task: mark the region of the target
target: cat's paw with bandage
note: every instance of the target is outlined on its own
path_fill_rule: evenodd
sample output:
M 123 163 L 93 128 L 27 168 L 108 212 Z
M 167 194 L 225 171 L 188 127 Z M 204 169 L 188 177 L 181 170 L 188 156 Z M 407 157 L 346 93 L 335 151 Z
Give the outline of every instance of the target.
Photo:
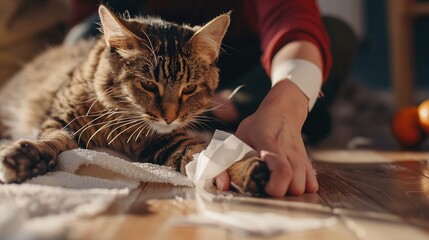
M 231 188 L 238 192 L 246 194 L 253 196 L 258 196 L 265 195 L 264 188 L 269 179 L 270 173 L 269 169 L 264 161 L 257 157 L 250 157 L 236 162 L 227 169 L 230 178 L 231 184 Z

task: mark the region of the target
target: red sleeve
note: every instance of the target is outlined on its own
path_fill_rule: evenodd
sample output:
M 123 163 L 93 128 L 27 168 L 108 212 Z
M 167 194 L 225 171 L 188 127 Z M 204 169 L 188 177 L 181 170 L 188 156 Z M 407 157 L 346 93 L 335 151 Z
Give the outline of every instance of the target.
M 263 53 L 261 59 L 263 65 L 268 74 L 270 72 L 271 62 L 275 54 L 281 47 L 290 42 L 298 40 L 305 40 L 317 45 L 322 55 L 323 61 L 323 72 L 324 80 L 327 78 L 332 62 L 329 46 L 329 41 L 323 25 L 321 19 L 319 10 L 315 0 L 248 0 L 243 2 L 245 10 L 251 25 L 255 26 L 256 30 L 260 36 L 261 46 Z

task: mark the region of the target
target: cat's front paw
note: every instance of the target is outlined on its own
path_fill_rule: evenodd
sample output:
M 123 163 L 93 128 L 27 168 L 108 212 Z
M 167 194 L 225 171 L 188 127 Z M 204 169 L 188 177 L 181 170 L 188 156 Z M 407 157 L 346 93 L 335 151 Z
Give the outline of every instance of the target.
M 242 160 L 235 163 L 227 169 L 231 182 L 231 187 L 235 190 L 241 193 L 249 194 L 253 196 L 257 196 L 264 195 L 265 191 L 264 190 L 265 186 L 269 179 L 270 173 L 269 169 L 264 161 L 257 157 L 251 157 Z
M 21 140 L 11 145 L 2 146 L 0 150 L 0 182 L 5 183 L 20 183 L 26 180 L 36 176 L 44 174 L 55 166 L 55 161 L 53 161 L 53 158 L 46 154 L 42 154 L 38 149 L 38 145 L 30 141 Z

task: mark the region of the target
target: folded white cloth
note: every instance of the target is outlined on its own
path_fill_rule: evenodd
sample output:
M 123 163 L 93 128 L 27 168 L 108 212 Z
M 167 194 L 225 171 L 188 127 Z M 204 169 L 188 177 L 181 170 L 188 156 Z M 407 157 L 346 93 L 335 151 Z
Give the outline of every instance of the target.
M 216 130 L 207 148 L 200 153 L 194 156 L 194 160 L 186 165 L 186 175 L 192 180 L 196 186 L 203 187 L 212 182 L 212 179 L 227 169 L 234 163 L 248 156 L 257 154 L 255 150 L 239 139 L 235 136 L 229 133 L 217 130 Z

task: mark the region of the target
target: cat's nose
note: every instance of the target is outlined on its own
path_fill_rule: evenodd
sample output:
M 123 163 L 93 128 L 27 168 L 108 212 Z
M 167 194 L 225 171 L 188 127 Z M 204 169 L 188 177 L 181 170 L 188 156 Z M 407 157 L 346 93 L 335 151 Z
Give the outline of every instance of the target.
M 164 119 L 167 124 L 171 124 L 177 117 L 171 116 L 167 117 L 164 117 Z
M 172 122 L 178 118 L 178 105 L 170 102 L 169 101 L 165 101 L 163 104 L 162 111 L 161 113 L 163 118 L 167 124 L 171 124 Z

